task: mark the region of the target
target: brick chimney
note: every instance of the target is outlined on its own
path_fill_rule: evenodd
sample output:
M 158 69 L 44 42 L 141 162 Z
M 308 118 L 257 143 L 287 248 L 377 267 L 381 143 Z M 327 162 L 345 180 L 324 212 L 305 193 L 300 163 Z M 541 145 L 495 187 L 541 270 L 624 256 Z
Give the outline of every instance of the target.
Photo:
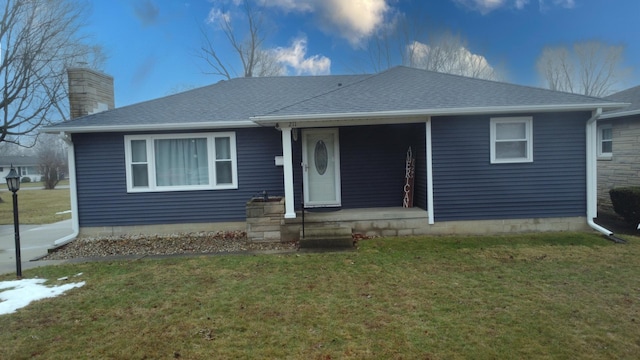
M 70 113 L 71 119 L 96 113 L 115 108 L 114 89 L 114 81 L 113 77 L 100 72 L 85 68 L 71 68 L 67 70 L 68 77 Z

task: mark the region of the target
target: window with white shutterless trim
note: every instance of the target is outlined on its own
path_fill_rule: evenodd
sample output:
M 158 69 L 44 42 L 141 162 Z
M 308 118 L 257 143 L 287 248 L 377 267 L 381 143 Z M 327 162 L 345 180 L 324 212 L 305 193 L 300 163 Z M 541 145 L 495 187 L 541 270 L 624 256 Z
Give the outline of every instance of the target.
M 597 154 L 598 158 L 603 159 L 612 159 L 612 146 L 613 142 L 612 135 L 612 125 L 610 124 L 598 126 L 597 131 Z
M 503 163 L 512 163 L 533 162 L 533 128 L 532 123 L 533 121 L 531 117 L 505 117 L 503 118 L 491 118 L 490 123 L 490 155 L 492 164 Z
M 178 191 L 222 189 L 237 189 L 237 169 L 235 133 L 231 132 L 215 133 L 166 134 L 156 135 L 125 135 L 125 147 L 127 187 L 128 192 Z

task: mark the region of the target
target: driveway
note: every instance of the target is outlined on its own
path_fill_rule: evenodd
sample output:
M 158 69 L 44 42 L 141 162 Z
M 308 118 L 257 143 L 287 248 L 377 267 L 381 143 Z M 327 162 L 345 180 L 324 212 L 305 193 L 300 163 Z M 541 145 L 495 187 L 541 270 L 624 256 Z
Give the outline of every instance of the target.
M 47 254 L 47 249 L 52 248 L 56 240 L 73 233 L 71 219 L 51 224 L 41 225 L 20 225 L 21 260 L 23 270 L 46 265 L 61 263 L 63 261 L 29 261 Z M 12 273 L 16 273 L 15 244 L 14 227 L 12 223 L 11 225 L 0 225 L 0 274 Z

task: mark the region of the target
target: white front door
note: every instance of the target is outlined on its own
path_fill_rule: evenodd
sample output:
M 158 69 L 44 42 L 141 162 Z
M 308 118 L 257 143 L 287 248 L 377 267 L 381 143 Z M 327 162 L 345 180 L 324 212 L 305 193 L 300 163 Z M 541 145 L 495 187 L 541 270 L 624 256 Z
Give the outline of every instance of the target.
M 311 129 L 302 131 L 303 159 L 304 202 L 306 207 L 330 207 L 341 206 L 339 140 L 338 129 Z

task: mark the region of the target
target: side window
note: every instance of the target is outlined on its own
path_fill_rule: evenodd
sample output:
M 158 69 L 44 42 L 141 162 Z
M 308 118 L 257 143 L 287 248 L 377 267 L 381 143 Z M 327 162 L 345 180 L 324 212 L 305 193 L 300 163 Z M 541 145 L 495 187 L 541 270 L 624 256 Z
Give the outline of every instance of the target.
M 148 170 L 147 149 L 146 140 L 131 140 L 130 145 L 131 167 L 130 171 L 132 179 L 132 187 L 137 188 L 145 188 L 149 187 Z
M 490 131 L 491 163 L 510 163 L 533 162 L 533 130 L 531 117 L 506 117 L 504 118 L 492 118 L 490 121 Z
M 598 141 L 597 148 L 597 152 L 598 158 L 608 159 L 612 157 L 613 148 L 612 133 L 612 125 L 602 125 L 598 127 L 597 136 Z

